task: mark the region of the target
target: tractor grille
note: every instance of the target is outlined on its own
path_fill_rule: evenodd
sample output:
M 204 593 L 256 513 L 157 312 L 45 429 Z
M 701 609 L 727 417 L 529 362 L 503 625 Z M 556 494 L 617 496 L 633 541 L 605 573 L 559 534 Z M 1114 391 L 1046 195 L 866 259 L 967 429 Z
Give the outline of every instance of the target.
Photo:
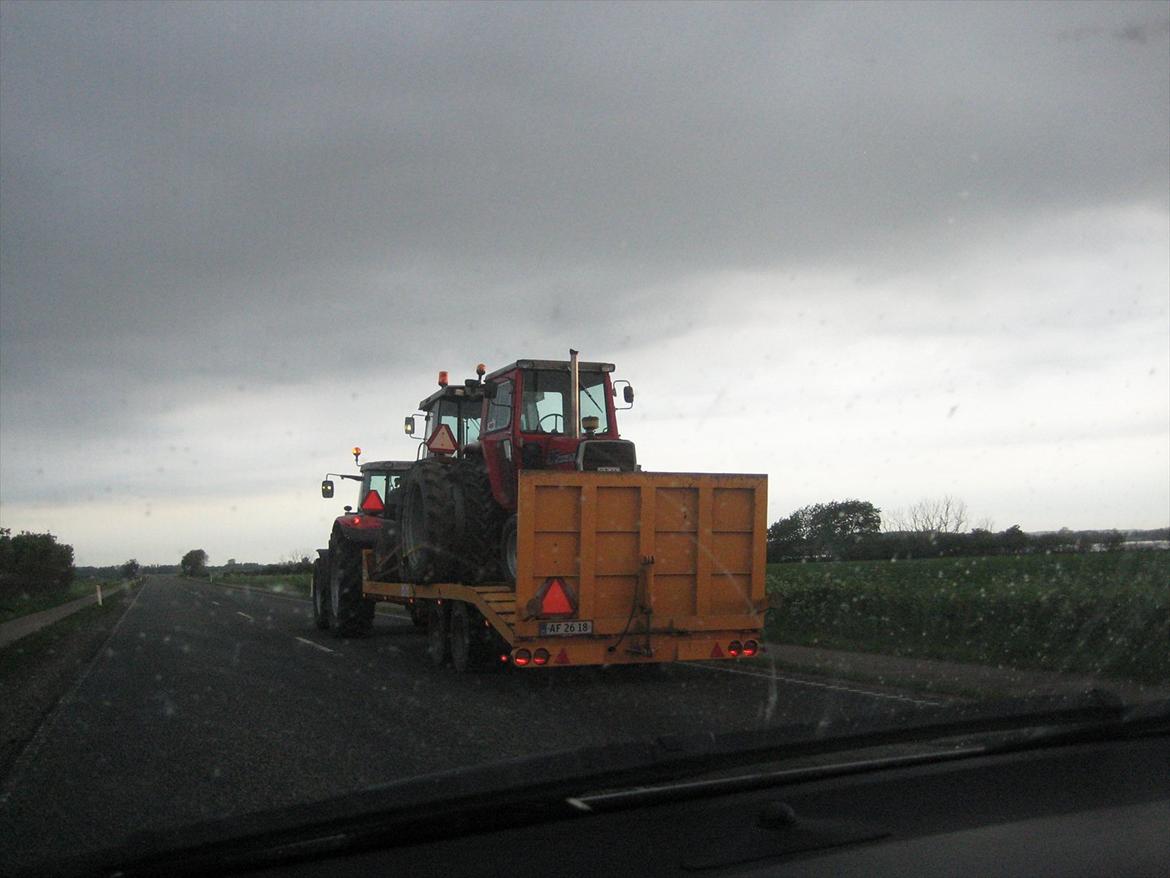
M 578 452 L 578 469 L 585 471 L 611 471 L 632 472 L 636 470 L 636 455 L 634 442 L 626 440 L 588 440 L 581 443 Z

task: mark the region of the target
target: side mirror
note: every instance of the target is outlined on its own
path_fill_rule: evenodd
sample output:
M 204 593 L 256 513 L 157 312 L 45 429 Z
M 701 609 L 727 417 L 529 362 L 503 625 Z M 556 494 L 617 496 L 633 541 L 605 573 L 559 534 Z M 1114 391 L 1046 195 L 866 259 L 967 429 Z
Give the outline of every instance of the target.
M 626 405 L 620 409 L 628 409 L 633 407 L 634 397 L 634 391 L 629 382 L 623 379 L 614 382 L 612 390 L 613 394 L 616 398 L 619 385 L 622 385 L 622 396 Z
M 404 423 L 404 431 L 406 435 L 413 436 L 416 428 L 414 418 L 413 416 L 406 416 Z
M 334 495 L 334 484 L 332 480 L 327 479 L 322 481 L 321 486 L 321 494 L 324 499 L 331 499 Z

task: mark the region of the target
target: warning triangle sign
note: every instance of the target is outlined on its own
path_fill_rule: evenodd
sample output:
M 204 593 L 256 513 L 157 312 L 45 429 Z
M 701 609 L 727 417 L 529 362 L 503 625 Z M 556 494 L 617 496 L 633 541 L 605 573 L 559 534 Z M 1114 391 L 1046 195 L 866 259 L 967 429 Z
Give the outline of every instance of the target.
M 566 649 L 562 648 L 557 656 L 554 660 L 554 664 L 571 664 Z
M 434 454 L 441 455 L 452 454 L 457 450 L 457 446 L 454 435 L 448 425 L 441 423 L 431 436 L 426 442 L 428 449 Z
M 724 655 L 717 642 L 714 646 L 710 656 L 712 658 L 722 658 Z

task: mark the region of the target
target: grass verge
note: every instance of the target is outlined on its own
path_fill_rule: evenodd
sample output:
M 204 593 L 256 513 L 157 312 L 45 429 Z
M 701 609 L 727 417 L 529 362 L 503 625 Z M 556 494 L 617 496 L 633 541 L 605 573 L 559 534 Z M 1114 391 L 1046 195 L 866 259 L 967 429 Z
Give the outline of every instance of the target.
M 99 581 L 105 593 L 120 583 L 111 581 L 83 579 L 76 580 L 65 589 L 59 592 L 24 592 L 8 599 L 0 606 L 0 624 L 26 615 L 55 607 L 79 598 L 94 594 Z
M 767 636 L 773 642 L 911 657 L 1122 677 L 1148 683 L 1170 683 L 1170 552 L 1120 552 L 1099 554 L 940 559 L 893 562 L 850 562 L 770 565 L 768 580 L 774 610 L 768 615 Z

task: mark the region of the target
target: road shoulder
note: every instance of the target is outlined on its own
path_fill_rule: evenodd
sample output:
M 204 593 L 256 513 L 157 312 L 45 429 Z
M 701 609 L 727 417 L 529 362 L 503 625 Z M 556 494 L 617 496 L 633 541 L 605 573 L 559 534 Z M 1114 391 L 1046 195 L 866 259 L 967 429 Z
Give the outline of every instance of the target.
M 103 606 L 91 605 L 0 649 L 0 703 L 4 703 L 4 718 L 0 740 L 0 788 L 2 788 L 18 758 L 61 698 L 81 676 L 105 643 L 137 592 L 138 588 L 127 588 L 106 599 Z

